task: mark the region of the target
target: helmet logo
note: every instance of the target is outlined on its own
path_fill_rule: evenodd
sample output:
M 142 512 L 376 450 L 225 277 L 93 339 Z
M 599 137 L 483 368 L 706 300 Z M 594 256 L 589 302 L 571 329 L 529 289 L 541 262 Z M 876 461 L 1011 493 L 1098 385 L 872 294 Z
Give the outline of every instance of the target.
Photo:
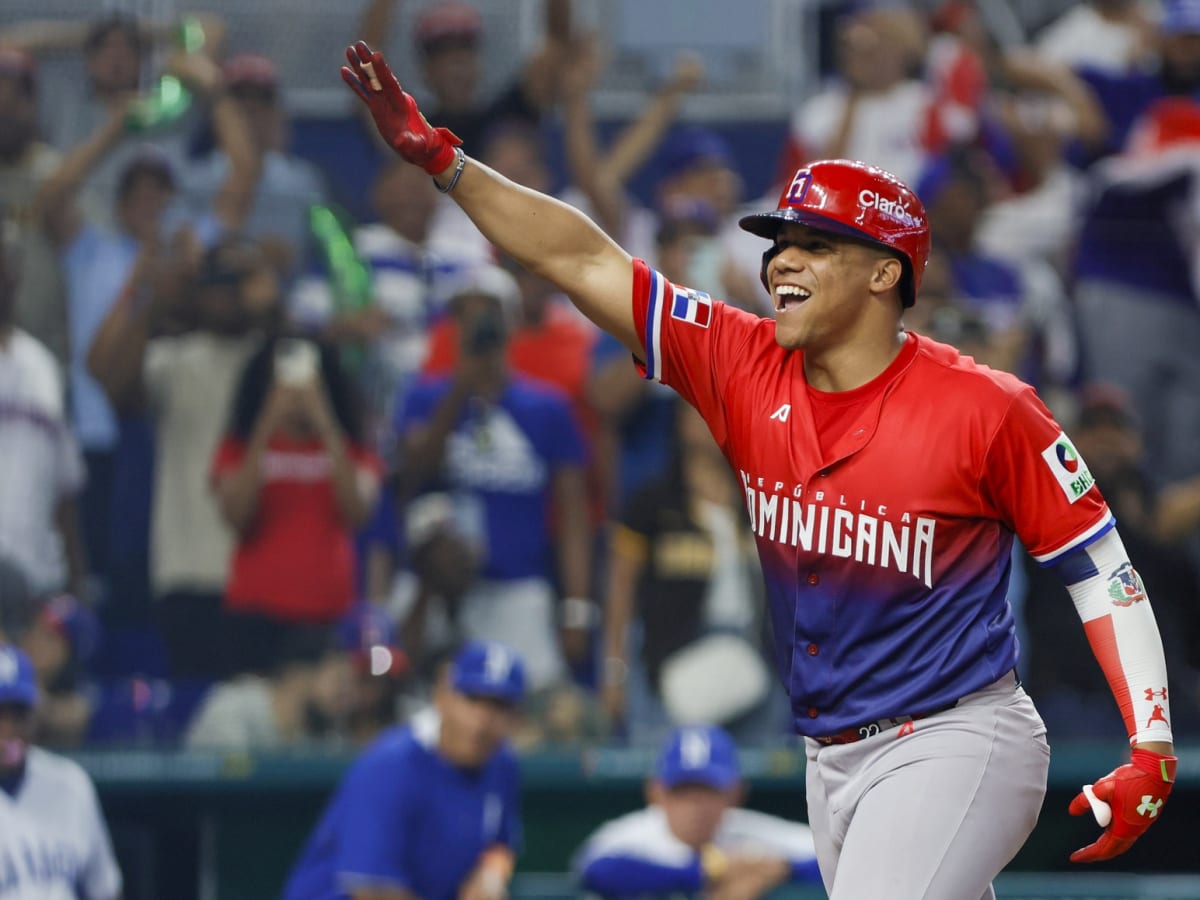
M 863 211 L 859 218 L 859 222 L 866 210 L 871 208 L 875 209 L 884 216 L 910 227 L 919 227 L 920 221 L 908 210 L 908 201 L 900 199 L 890 199 L 870 189 L 865 189 L 860 192 L 858 199 Z
M 784 197 L 785 202 L 789 205 L 799 205 L 803 203 L 807 194 L 812 181 L 812 176 L 810 172 L 806 170 L 800 170 L 795 175 Z

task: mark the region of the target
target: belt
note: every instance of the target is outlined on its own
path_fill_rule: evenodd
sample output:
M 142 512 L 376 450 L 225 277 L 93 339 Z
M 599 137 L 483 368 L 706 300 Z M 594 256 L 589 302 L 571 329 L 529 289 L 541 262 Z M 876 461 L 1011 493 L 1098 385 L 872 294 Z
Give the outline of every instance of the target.
M 813 738 L 822 745 L 849 744 L 877 735 L 896 727 L 932 716 L 952 708 L 958 704 L 952 703 L 934 710 L 918 714 L 884 718 L 848 728 L 836 734 Z

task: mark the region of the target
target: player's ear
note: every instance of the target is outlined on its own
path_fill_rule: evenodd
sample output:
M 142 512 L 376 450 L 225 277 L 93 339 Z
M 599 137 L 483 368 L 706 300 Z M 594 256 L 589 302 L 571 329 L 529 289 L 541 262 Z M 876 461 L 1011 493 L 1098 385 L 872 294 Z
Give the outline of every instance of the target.
M 900 259 L 889 255 L 877 258 L 873 268 L 870 286 L 873 293 L 885 293 L 898 289 L 903 276 L 904 266 Z

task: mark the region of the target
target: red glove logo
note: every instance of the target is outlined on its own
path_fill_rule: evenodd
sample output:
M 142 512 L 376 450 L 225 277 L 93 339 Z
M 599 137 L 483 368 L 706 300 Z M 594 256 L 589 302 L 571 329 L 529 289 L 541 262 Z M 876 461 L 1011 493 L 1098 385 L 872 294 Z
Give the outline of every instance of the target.
M 1095 862 L 1110 859 L 1124 852 L 1156 821 L 1173 785 L 1177 763 L 1176 757 L 1157 754 L 1147 750 L 1136 749 L 1132 751 L 1131 762 L 1118 768 L 1081 792 L 1070 802 L 1069 813 L 1077 816 L 1092 811 L 1105 830 L 1094 843 L 1073 853 L 1070 858 L 1072 862 Z
M 381 53 L 371 50 L 364 41 L 359 41 L 345 50 L 349 65 L 341 68 L 341 76 L 367 106 L 380 134 L 396 153 L 409 162 L 419 166 L 433 176 L 445 171 L 455 159 L 455 148 L 463 142 L 448 129 L 432 127 L 420 112 L 413 97 L 402 89 Z

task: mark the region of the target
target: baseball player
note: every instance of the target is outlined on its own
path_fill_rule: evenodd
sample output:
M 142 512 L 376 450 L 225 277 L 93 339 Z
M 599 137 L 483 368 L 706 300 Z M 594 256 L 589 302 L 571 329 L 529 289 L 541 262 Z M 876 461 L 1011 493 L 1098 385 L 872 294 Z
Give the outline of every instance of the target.
M 373 743 L 349 770 L 309 840 L 284 889 L 284 900 L 501 900 L 505 897 L 520 839 L 519 776 L 517 758 L 506 740 L 517 723 L 516 707 L 524 695 L 526 678 L 522 659 L 498 642 L 473 641 L 466 644 L 443 673 L 435 692 L 433 708 L 415 716 L 411 724 L 390 729 Z
M 122 879 L 92 781 L 76 762 L 30 745 L 38 693 L 32 664 L 25 652 L 10 645 L 0 645 L 0 896 L 38 900 L 113 900 L 121 895 Z
M 1108 859 L 1126 850 L 1161 815 L 1175 772 L 1164 658 L 1150 603 L 1084 461 L 1030 386 L 903 328 L 902 313 L 916 301 L 931 241 L 924 209 L 912 190 L 884 171 L 845 159 L 814 161 L 795 173 L 774 210 L 741 219 L 742 228 L 768 239 L 760 275 L 774 303 L 774 319 L 759 318 L 670 281 L 626 253 L 576 210 L 516 185 L 465 155 L 453 133 L 430 126 L 379 55 L 360 42 L 349 49 L 342 76 L 368 106 L 382 135 L 399 155 L 429 172 L 494 244 L 566 292 L 583 312 L 627 346 L 643 374 L 669 384 L 700 411 L 741 481 L 764 572 L 778 672 L 790 695 L 795 730 L 806 738 L 808 810 L 823 879 L 831 898 L 991 898 L 992 882 L 1033 830 L 1044 797 L 1049 756 L 1043 723 L 1013 674 L 1018 652 L 1012 612 L 1005 599 L 1013 540 L 1063 576 L 1124 718 L 1132 748 L 1130 760 L 1077 795 L 1071 813 L 1093 812 L 1104 831 L 1095 843 L 1071 855 L 1076 862 Z
M 736 806 L 744 794 L 736 747 L 730 734 L 715 726 L 689 726 L 675 730 L 664 743 L 653 780 L 647 784 L 648 807 L 606 823 L 587 839 L 575 863 L 582 888 L 609 898 L 679 894 L 756 898 L 787 882 L 815 882 L 819 880 L 812 834 L 809 827 Z

